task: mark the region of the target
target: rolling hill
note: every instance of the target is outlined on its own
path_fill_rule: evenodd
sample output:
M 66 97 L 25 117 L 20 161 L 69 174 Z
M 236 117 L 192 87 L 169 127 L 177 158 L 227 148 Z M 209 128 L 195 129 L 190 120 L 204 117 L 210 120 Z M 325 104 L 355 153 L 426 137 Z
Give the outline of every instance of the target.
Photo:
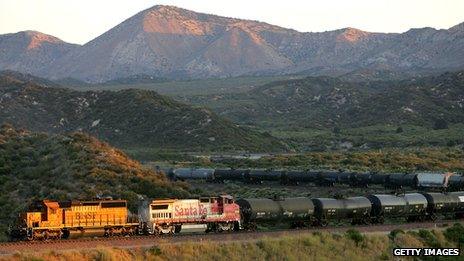
M 82 46 L 76 46 L 63 43 L 55 38 L 34 32 L 37 37 L 30 39 L 23 36 L 32 33 L 28 32 L 0 36 L 0 70 L 12 69 L 52 79 L 70 78 L 93 83 L 98 83 L 140 75 L 162 79 L 228 77 L 244 75 L 262 75 L 294 73 L 337 76 L 365 70 L 382 71 L 389 71 L 393 74 L 415 75 L 419 73 L 432 73 L 464 69 L 464 24 L 460 24 L 446 30 L 438 30 L 431 28 L 412 29 L 404 33 L 371 33 L 348 27 L 334 31 L 318 32 L 300 32 L 256 21 L 229 18 L 195 12 L 171 6 L 158 5 L 142 11 Z
M 181 184 L 169 182 L 164 175 L 144 168 L 137 162 L 129 158 L 121 151 L 82 133 L 74 133 L 67 135 L 48 135 L 44 133 L 35 133 L 14 128 L 10 125 L 3 125 L 0 129 L 0 188 L 2 192 L 0 198 L 0 242 L 8 225 L 12 222 L 19 212 L 29 205 L 32 201 L 42 199 L 68 200 L 75 199 L 90 199 L 110 196 L 129 200 L 131 210 L 136 209 L 139 196 L 156 197 L 184 197 L 190 194 Z
M 464 72 L 442 74 L 438 76 L 417 78 L 398 81 L 381 81 L 359 82 L 345 81 L 337 78 L 323 77 L 310 77 L 303 79 L 280 81 L 264 85 L 244 93 L 186 97 L 187 101 L 196 104 L 208 106 L 221 115 L 243 124 L 254 124 L 262 126 L 284 126 L 289 127 L 296 126 L 308 128 L 332 128 L 337 126 L 345 128 L 362 127 L 380 124 L 391 124 L 395 125 L 408 124 L 432 127 L 437 120 L 442 119 L 449 123 L 464 123 Z
M 243 128 L 218 116 L 205 108 L 197 108 L 177 102 L 170 98 L 158 94 L 152 91 L 139 90 L 103 91 L 94 91 L 80 92 L 49 85 L 38 84 L 29 77 L 22 78 L 7 72 L 0 75 L 0 122 L 14 124 L 14 126 L 40 132 L 55 133 L 64 133 L 76 131 L 81 131 L 95 136 L 116 146 L 127 148 L 148 148 L 196 151 L 280 151 L 285 150 L 285 145 L 269 135 Z

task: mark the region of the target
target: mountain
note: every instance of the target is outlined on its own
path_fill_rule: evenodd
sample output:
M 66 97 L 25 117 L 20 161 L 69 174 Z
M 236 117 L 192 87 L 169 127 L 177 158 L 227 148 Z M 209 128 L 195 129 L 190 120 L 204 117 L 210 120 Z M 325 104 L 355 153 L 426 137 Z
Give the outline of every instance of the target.
M 0 123 L 10 123 L 16 126 L 34 131 L 53 133 L 63 133 L 75 131 L 82 131 L 95 136 L 114 145 L 127 148 L 149 148 L 182 150 L 251 151 L 280 151 L 285 149 L 284 144 L 269 135 L 243 128 L 218 116 L 205 108 L 194 108 L 188 105 L 180 103 L 151 91 L 133 90 L 89 92 L 80 92 L 57 87 L 49 87 L 30 81 L 5 73 L 0 75 Z
M 431 28 L 412 29 L 402 34 L 372 33 L 349 27 L 338 30 L 314 33 L 304 33 L 256 21 L 244 20 L 199 13 L 171 6 L 158 5 L 137 14 L 84 45 L 71 47 L 53 38 L 42 40 L 43 45 L 61 44 L 62 48 L 60 52 L 52 50 L 40 52 L 48 59 L 29 54 L 27 46 L 37 46 L 28 42 L 20 45 L 22 49 L 0 54 L 0 60 L 6 60 L 0 65 L 0 69 L 16 69 L 52 79 L 70 78 L 93 83 L 98 83 L 140 75 L 157 78 L 198 78 L 272 74 L 296 73 L 337 76 L 356 71 L 370 70 L 415 75 L 419 72 L 424 73 L 464 69 L 464 27 L 461 23 L 447 30 L 438 30 Z M 19 66 L 11 56 L 19 56 L 28 61 L 42 64 L 42 70 L 33 66 L 35 70 Z M 0 42 L 0 48 L 7 50 L 15 45 Z
M 129 158 L 122 152 L 96 139 L 81 133 L 74 133 L 67 135 L 49 135 L 42 133 L 35 133 L 24 130 L 15 129 L 10 125 L 3 125 L 0 129 L 0 188 L 2 192 L 0 198 L 0 242 L 2 240 L 7 227 L 17 216 L 18 212 L 23 211 L 32 201 L 41 199 L 68 200 L 85 199 L 90 200 L 98 196 L 103 197 L 111 196 L 115 198 L 123 198 L 129 200 L 131 210 L 135 210 L 140 196 L 155 197 L 184 197 L 190 194 L 179 184 L 169 182 L 164 175 L 144 168 L 137 162 Z
M 379 124 L 391 124 L 396 125 L 407 124 L 432 127 L 437 120 L 444 120 L 449 123 L 464 123 L 464 71 L 453 73 L 446 73 L 438 76 L 417 78 L 395 81 L 359 82 L 345 81 L 337 78 L 325 77 L 310 77 L 299 80 L 290 80 L 271 83 L 254 89 L 245 93 L 199 96 L 187 98 L 188 102 L 209 107 L 219 114 L 240 123 L 268 127 L 282 127 L 289 130 L 293 127 L 314 128 L 333 128 L 337 126 L 347 128 L 369 126 Z
M 48 68 L 58 59 L 78 46 L 64 42 L 58 38 L 35 31 L 24 31 L 19 33 L 0 35 L 0 70 L 10 70 L 19 71 L 36 75 L 43 75 L 47 74 Z

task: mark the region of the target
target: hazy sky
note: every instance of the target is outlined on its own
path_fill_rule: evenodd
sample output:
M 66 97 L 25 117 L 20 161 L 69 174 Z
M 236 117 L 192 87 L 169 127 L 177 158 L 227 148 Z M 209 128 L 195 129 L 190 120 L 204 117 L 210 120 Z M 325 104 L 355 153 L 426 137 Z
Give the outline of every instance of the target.
M 0 34 L 16 32 L 24 30 L 35 30 L 56 36 L 68 42 L 83 44 L 103 33 L 138 12 L 157 4 L 173 5 L 191 10 L 231 17 L 258 20 L 281 26 L 295 29 L 299 31 L 324 31 L 349 27 L 353 27 L 368 31 L 383 32 L 403 32 L 411 28 L 424 27 L 428 26 L 440 29 L 448 28 L 464 21 L 464 0 L 286 0 L 282 1 L 238 0 L 167 0 L 163 1 L 145 0 L 18 0 L 0 0 Z

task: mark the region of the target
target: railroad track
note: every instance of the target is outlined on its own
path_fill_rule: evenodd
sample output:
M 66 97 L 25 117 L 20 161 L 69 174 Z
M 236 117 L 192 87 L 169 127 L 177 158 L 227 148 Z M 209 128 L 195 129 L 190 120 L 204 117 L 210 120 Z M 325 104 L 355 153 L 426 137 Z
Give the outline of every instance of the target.
M 21 242 L 14 242 L 0 243 L 0 255 L 10 255 L 18 252 L 31 253 L 55 251 L 93 249 L 103 247 L 130 248 L 141 247 L 151 247 L 155 245 L 179 243 L 184 242 L 221 242 L 257 240 L 264 237 L 270 237 L 274 238 L 289 235 L 306 235 L 315 232 L 343 233 L 349 229 L 355 229 L 364 233 L 388 233 L 393 229 L 412 230 L 427 228 L 443 229 L 455 223 L 464 223 L 464 221 L 451 220 L 451 221 L 412 223 L 398 224 L 355 226 L 326 227 L 322 228 L 289 229 L 283 230 L 249 232 L 251 231 L 243 231 L 231 233 L 226 233 L 208 234 L 204 233 L 188 234 L 179 234 L 171 236 L 141 236 L 123 237 L 101 238 L 87 238 L 43 241 Z

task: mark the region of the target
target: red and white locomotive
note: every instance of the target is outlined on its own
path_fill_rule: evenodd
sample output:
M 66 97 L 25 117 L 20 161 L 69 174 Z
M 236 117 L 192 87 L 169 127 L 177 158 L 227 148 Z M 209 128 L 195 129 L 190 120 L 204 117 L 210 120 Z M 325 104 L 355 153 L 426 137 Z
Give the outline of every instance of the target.
M 235 203 L 233 197 L 226 195 L 216 197 L 206 197 L 198 199 L 162 199 L 144 203 L 139 209 L 139 219 L 142 224 L 144 233 L 153 234 L 172 234 L 181 232 L 183 226 L 194 225 L 203 225 L 207 232 L 219 231 L 217 232 L 237 230 L 240 228 L 240 210 L 238 204 Z

